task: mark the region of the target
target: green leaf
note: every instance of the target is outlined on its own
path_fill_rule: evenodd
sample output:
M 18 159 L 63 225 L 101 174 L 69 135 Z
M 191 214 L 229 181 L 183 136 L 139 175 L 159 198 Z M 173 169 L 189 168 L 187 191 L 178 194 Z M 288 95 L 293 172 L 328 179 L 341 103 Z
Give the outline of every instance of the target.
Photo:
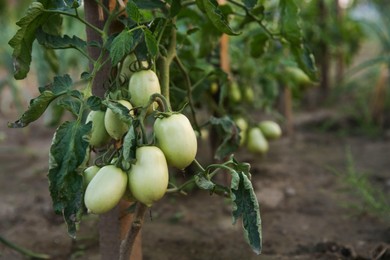
M 291 47 L 291 51 L 294 57 L 300 68 L 301 69 L 307 74 L 312 81 L 317 81 L 317 69 L 315 63 L 314 56 L 306 45 L 301 45 L 303 46 Z
M 46 33 L 40 28 L 38 28 L 36 36 L 39 43 L 47 48 L 54 49 L 63 49 L 72 48 L 80 50 L 85 53 L 86 53 L 87 49 L 87 45 L 85 41 L 76 36 L 71 37 L 67 35 L 64 35 L 63 37 Z
M 132 163 L 135 162 L 136 156 L 137 139 L 137 135 L 135 129 L 134 123 L 133 122 L 130 126 L 129 130 L 125 136 L 123 144 L 123 159 L 128 162 Z
M 100 97 L 94 96 L 90 96 L 87 100 L 87 104 L 91 110 L 97 111 L 95 110 L 100 110 L 100 109 L 102 105 L 102 99 Z
M 128 16 L 129 17 L 135 22 L 138 24 L 140 23 L 142 16 L 139 10 L 137 5 L 132 1 L 128 1 L 126 7 L 126 12 Z
M 204 14 L 205 12 L 205 6 L 203 2 L 203 0 L 195 0 L 197 6 Z
M 230 26 L 225 16 L 222 12 L 216 0 L 203 0 L 203 4 L 206 14 L 214 26 L 220 31 L 229 35 L 236 35 L 240 34 L 233 31 Z
M 261 31 L 252 37 L 250 43 L 250 53 L 252 57 L 257 58 L 261 57 L 263 55 L 267 48 L 268 43 L 267 45 L 269 39 L 267 34 L 263 31 L 261 29 Z
M 172 0 L 170 11 L 170 17 L 174 17 L 178 15 L 182 7 L 181 2 L 181 0 Z
M 126 107 L 116 101 L 106 100 L 102 103 L 112 110 L 113 113 L 119 116 L 120 120 L 130 125 L 131 124 L 133 120 L 131 116 L 130 115 L 130 111 Z
M 302 32 L 300 27 L 298 23 L 299 21 L 299 9 L 294 0 L 281 0 L 279 4 L 280 5 L 281 13 L 280 22 L 281 20 L 281 32 L 284 38 L 292 44 L 297 46 L 301 44 L 302 40 Z
M 218 147 L 216 151 L 215 157 L 218 161 L 230 155 L 238 149 L 240 141 L 239 130 L 233 120 L 228 117 L 229 116 L 225 116 L 221 118 L 211 117 L 209 121 L 216 128 L 218 136 L 222 138 L 222 143 Z
M 200 189 L 209 190 L 211 191 L 212 190 L 215 188 L 216 184 L 212 182 L 212 181 L 207 178 L 206 177 L 204 172 L 200 172 L 194 176 L 194 179 L 196 184 Z
M 52 89 L 53 93 L 58 94 L 63 93 L 69 90 L 71 90 L 71 88 L 73 84 L 72 80 L 68 74 L 63 75 L 65 76 L 56 76 L 54 77 L 54 81 L 52 84 Z
M 38 28 L 50 17 L 50 14 L 44 13 L 44 7 L 41 3 L 37 2 L 33 2 L 29 7 L 25 16 L 16 23 L 20 28 L 9 42 L 9 45 L 14 49 L 13 52 L 14 64 L 15 70 L 14 75 L 15 79 L 22 79 L 26 77 L 30 69 L 31 58 L 32 48 L 33 41 L 35 40 L 35 33 Z
M 250 9 L 254 8 L 257 4 L 258 2 L 258 0 L 242 0 L 242 1 L 247 8 Z
M 56 95 L 51 91 L 44 91 L 44 92 L 40 94 L 37 98 L 31 100 L 30 103 L 28 110 L 16 121 L 13 123 L 8 123 L 8 127 L 13 128 L 23 128 L 25 127 L 32 122 L 33 122 L 39 118 L 45 111 L 48 106 L 54 99 L 58 97 L 58 95 Z
M 235 224 L 239 218 L 242 218 L 242 224 L 244 229 L 244 233 L 246 238 L 252 249 L 255 253 L 260 254 L 262 249 L 262 234 L 260 213 L 259 206 L 256 195 L 254 192 L 251 182 L 247 175 L 242 171 L 231 170 L 232 177 L 231 186 L 231 196 L 233 204 L 233 209 L 232 213 L 233 219 L 233 224 Z
M 72 113 L 76 118 L 79 115 L 81 107 L 81 101 L 79 100 L 67 97 L 59 100 L 58 105 Z
M 8 123 L 8 127 L 13 128 L 21 128 L 25 127 L 32 122 L 38 119 L 45 111 L 51 102 L 58 97 L 68 92 L 72 85 L 72 81 L 69 75 L 65 74 L 67 75 L 61 76 L 56 76 L 53 83 L 48 85 L 43 89 L 41 89 L 41 94 L 36 98 L 31 100 L 28 110 L 22 115 L 20 119 L 13 123 Z
M 139 7 L 137 8 L 150 10 L 153 9 L 161 9 L 165 7 L 165 3 L 163 1 L 157 0 L 134 0 L 134 3 Z
M 110 55 L 113 66 L 114 65 L 121 61 L 125 56 L 129 54 L 134 47 L 133 45 L 134 43 L 133 33 L 126 30 L 124 30 L 117 36 L 115 38 L 111 44 L 110 47 Z
M 62 214 L 67 225 L 68 232 L 71 237 L 75 238 L 78 223 L 80 222 L 84 206 L 83 199 L 83 179 L 78 168 L 84 161 L 87 155 L 87 151 L 89 144 L 85 136 L 91 131 L 91 124 L 84 125 L 78 121 L 72 122 L 65 122 L 58 128 L 54 136 L 50 150 L 49 171 L 48 175 L 49 181 L 49 188 L 53 203 L 53 208 L 57 214 Z
M 156 57 L 156 56 L 158 52 L 158 46 L 157 41 L 154 36 L 149 30 L 145 30 L 144 32 L 145 36 L 145 41 L 148 51 L 152 58 Z

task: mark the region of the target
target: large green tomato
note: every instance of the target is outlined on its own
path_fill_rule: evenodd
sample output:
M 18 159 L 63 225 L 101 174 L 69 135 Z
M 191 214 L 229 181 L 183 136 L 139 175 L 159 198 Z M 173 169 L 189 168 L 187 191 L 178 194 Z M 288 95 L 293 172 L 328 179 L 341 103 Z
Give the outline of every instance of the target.
M 263 154 L 267 152 L 269 149 L 268 141 L 266 139 L 259 128 L 255 127 L 249 130 L 248 134 L 247 147 L 250 152 Z
M 171 116 L 162 118 L 157 118 L 154 124 L 154 131 L 158 146 L 164 153 L 169 165 L 182 169 L 188 166 L 195 158 L 197 151 L 197 142 L 196 135 L 192 127 L 190 122 L 186 116 L 182 114 L 172 114 Z
M 106 129 L 109 135 L 116 140 L 117 140 L 121 139 L 124 134 L 128 131 L 129 127 L 129 125 L 124 122 L 120 120 L 119 116 L 115 114 L 112 110 L 108 108 L 105 114 L 104 123 Z M 131 104 L 128 101 L 124 100 L 120 100 L 117 102 L 124 106 L 130 110 L 133 108 Z
M 128 89 L 129 90 L 130 100 L 134 106 L 139 107 L 145 107 L 149 101 L 151 95 L 157 93 L 161 93 L 160 83 L 157 76 L 154 71 L 150 70 L 142 70 L 137 72 L 136 72 L 131 76 Z M 148 109 L 149 113 L 157 108 L 157 103 L 153 103 L 153 105 Z
M 167 162 L 163 153 L 158 147 L 152 146 L 144 146 L 136 149 L 136 163 L 132 165 L 131 169 L 128 173 L 128 179 L 130 191 L 133 197 L 149 207 L 155 202 L 163 197 L 167 189 L 169 177 Z
M 101 111 L 91 111 L 88 115 L 86 120 L 86 124 L 87 123 L 91 121 L 92 122 L 92 126 L 90 138 L 90 145 L 94 147 L 99 147 L 103 146 L 108 143 L 109 139 L 110 141 L 110 136 L 107 132 L 104 124 L 105 112 Z
M 97 214 L 101 214 L 107 212 L 116 206 L 125 193 L 127 187 L 128 179 L 127 174 L 120 169 L 113 165 L 108 165 L 103 167 L 102 167 L 88 185 L 85 194 L 84 201 L 87 208 L 89 212 Z
M 263 134 L 266 138 L 271 140 L 280 138 L 282 134 L 282 131 L 280 127 L 276 122 L 268 120 L 264 120 L 266 121 L 262 121 L 259 123 L 259 127 Z

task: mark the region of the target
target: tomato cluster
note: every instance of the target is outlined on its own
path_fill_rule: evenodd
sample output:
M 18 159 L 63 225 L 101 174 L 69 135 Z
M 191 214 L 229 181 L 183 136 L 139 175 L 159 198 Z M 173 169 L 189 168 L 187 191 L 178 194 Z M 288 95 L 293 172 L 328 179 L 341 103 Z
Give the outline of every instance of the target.
M 263 154 L 267 153 L 269 149 L 269 145 L 268 141 L 277 139 L 281 137 L 282 133 L 280 126 L 276 122 L 269 120 L 265 120 L 261 122 L 254 126 L 250 127 L 247 121 L 244 118 L 240 117 L 235 120 L 236 124 L 240 129 L 240 145 L 246 145 L 247 149 L 251 152 L 256 153 Z
M 114 101 L 128 110 L 127 116 L 132 118 L 131 123 L 123 119 L 120 114 L 107 106 L 105 111 L 91 111 L 87 118 L 86 123 L 92 122 L 92 128 L 89 138 L 90 146 L 96 149 L 100 147 L 114 155 L 108 160 L 104 160 L 98 165 L 92 165 L 84 170 L 84 183 L 86 187 L 84 201 L 89 212 L 97 214 L 105 213 L 115 207 L 122 198 L 133 201 L 138 201 L 149 207 L 164 196 L 168 188 L 169 178 L 168 166 L 184 169 L 194 161 L 197 151 L 197 141 L 195 133 L 188 118 L 180 113 L 168 111 L 159 112 L 157 99 L 162 99 L 159 80 L 154 71 L 149 69 L 144 69 L 130 74 L 121 74 L 123 80 L 125 76 L 130 75 L 127 92 L 128 98 L 119 97 Z M 134 131 L 134 136 L 141 131 L 140 138 L 135 138 L 136 143 L 132 148 L 135 155 L 133 159 L 124 162 L 123 151 L 125 137 L 129 131 Z M 153 142 L 147 142 L 147 134 L 143 126 L 146 117 L 154 116 L 153 133 Z M 163 102 L 162 105 L 163 109 L 167 109 Z M 137 120 L 142 123 L 133 124 Z M 159 97 L 154 100 L 154 96 Z

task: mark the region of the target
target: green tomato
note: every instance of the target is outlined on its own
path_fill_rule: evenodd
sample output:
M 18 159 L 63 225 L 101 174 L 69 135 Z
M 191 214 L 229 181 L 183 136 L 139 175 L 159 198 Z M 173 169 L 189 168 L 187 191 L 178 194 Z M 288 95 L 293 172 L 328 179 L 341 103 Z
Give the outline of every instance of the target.
M 282 131 L 280 127 L 276 122 L 268 120 L 258 123 L 260 124 L 258 125 L 263 134 L 267 139 L 272 140 L 280 138 L 282 134 Z
M 127 174 L 121 170 L 123 169 L 118 168 L 113 165 L 109 165 L 102 167 L 88 185 L 85 194 L 84 201 L 89 213 L 101 214 L 107 212 L 116 206 L 125 193 L 127 187 L 128 179 Z
M 246 135 L 248 127 L 248 123 L 247 122 L 244 118 L 240 117 L 239 117 L 235 119 L 236 126 L 237 125 L 240 129 L 240 134 L 239 132 L 240 138 L 240 145 L 243 145 L 245 143 Z
M 163 151 L 169 165 L 182 169 L 188 166 L 195 158 L 197 151 L 197 140 L 196 135 L 192 127 L 190 122 L 186 116 L 182 114 L 173 114 L 169 117 L 157 118 L 154 124 L 154 131 L 158 147 Z
M 129 127 L 129 125 L 124 122 L 120 120 L 119 116 L 114 113 L 110 108 L 108 108 L 105 114 L 104 123 L 106 129 L 109 135 L 116 140 L 120 140 L 124 134 L 128 131 Z M 128 101 L 124 100 L 120 100 L 117 102 L 124 106 L 130 110 L 133 108 L 131 104 Z
M 150 207 L 155 202 L 162 198 L 166 192 L 168 185 L 169 176 L 167 163 L 164 154 L 158 147 L 152 146 L 143 146 L 136 149 L 136 163 L 132 165 L 131 169 L 128 173 L 128 181 L 131 194 L 135 199 Z
M 108 143 L 110 139 L 110 135 L 107 132 L 104 124 L 105 112 L 103 111 L 91 111 L 88 115 L 85 123 L 92 122 L 92 126 L 90 138 L 90 145 L 94 147 L 99 147 L 103 146 Z
M 255 127 L 249 130 L 248 134 L 247 147 L 250 152 L 263 154 L 267 152 L 269 148 L 268 142 L 259 128 Z
M 253 103 L 254 101 L 254 92 L 252 88 L 248 86 L 245 89 L 244 95 L 245 101 L 249 103 Z
M 229 86 L 229 96 L 230 100 L 234 103 L 237 103 L 241 101 L 242 99 L 242 97 L 240 89 L 236 81 L 233 81 Z
M 132 73 L 131 69 L 130 71 L 130 66 L 133 62 L 137 60 L 136 55 L 132 53 L 132 54 L 125 56 L 127 57 L 123 60 L 123 64 L 118 64 L 118 69 L 120 68 L 119 78 L 122 83 L 124 82 L 131 77 Z
M 142 71 L 135 72 L 130 79 L 128 89 L 129 90 L 130 100 L 134 106 L 139 107 L 145 107 L 148 103 L 151 95 L 157 93 L 161 93 L 160 83 L 157 76 L 154 71 L 150 70 L 140 70 Z M 157 103 L 154 103 L 148 108 L 148 112 L 151 112 L 157 108 Z
M 307 74 L 302 70 L 300 68 L 296 67 L 288 66 L 290 67 L 286 67 L 286 70 L 287 74 L 291 79 L 293 81 L 297 84 L 300 85 L 307 85 L 311 83 L 311 81 Z
M 101 168 L 95 165 L 94 165 L 85 169 L 83 173 L 83 177 L 84 187 L 88 187 L 87 186 L 91 181 L 97 173 Z

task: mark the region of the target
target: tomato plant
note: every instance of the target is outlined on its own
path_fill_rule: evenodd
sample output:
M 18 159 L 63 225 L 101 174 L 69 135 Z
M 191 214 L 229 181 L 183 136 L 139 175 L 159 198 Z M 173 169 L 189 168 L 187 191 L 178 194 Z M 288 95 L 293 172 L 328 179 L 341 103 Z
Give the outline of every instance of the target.
M 131 198 L 136 208 L 134 224 L 121 247 L 120 259 L 126 259 L 139 229 L 145 210 L 167 193 L 181 192 L 190 183 L 194 183 L 201 189 L 231 198 L 233 223 L 242 217 L 244 233 L 251 248 L 258 254 L 262 251 L 261 221 L 259 205 L 251 183 L 250 164 L 236 161 L 233 155 L 240 145 L 240 130 L 232 119 L 245 101 L 256 104 L 258 92 L 255 85 L 245 89 L 240 86 L 240 75 L 243 70 L 236 63 L 232 76 L 219 67 L 220 56 L 215 55 L 222 33 L 241 40 L 240 44 L 247 45 L 253 59 L 266 55 L 282 46 L 289 56 L 312 81 L 316 73 L 312 56 L 303 38 L 299 24 L 299 9 L 293 0 L 282 0 L 271 6 L 257 0 L 229 1 L 222 5 L 213 0 L 186 1 L 174 0 L 148 0 L 110 1 L 107 6 L 100 1 L 83 1 L 77 0 L 55 1 L 40 0 L 31 3 L 29 9 L 17 24 L 20 28 L 10 41 L 15 62 L 15 79 L 22 79 L 27 76 L 32 60 L 31 51 L 35 40 L 49 50 L 74 49 L 90 62 L 90 69 L 82 72 L 76 81 L 68 74 L 55 76 L 52 83 L 39 88 L 40 94 L 32 100 L 28 109 L 17 121 L 8 124 L 14 128 L 25 127 L 39 118 L 53 101 L 73 115 L 73 120 L 62 122 L 55 132 L 49 155 L 49 187 L 55 212 L 63 215 L 70 235 L 74 237 L 79 223 L 88 208 L 90 212 L 100 214 L 108 211 L 117 205 L 122 198 Z M 208 125 L 217 129 L 219 142 L 215 152 L 216 163 L 206 166 L 197 160 L 197 142 L 195 132 L 201 133 Z M 87 28 L 87 39 L 61 33 L 63 16 L 79 22 Z M 194 172 L 185 183 L 175 183 L 169 179 L 167 163 L 185 171 L 191 163 Z M 253 126 L 248 133 L 249 149 L 259 153 L 265 151 L 261 130 Z M 85 180 L 91 165 L 101 168 L 92 179 L 84 192 Z M 222 173 L 231 175 L 231 183 L 219 184 L 214 176 Z M 96 153 L 95 161 L 89 161 L 89 153 Z M 274 11 L 273 20 L 267 15 L 268 9 Z M 104 130 L 113 138 L 107 141 Z M 85 17 L 79 10 L 85 6 Z M 242 134 L 247 126 L 240 124 Z M 201 109 L 210 111 L 205 117 Z M 92 113 L 89 119 L 84 120 L 87 113 Z M 104 112 L 104 125 L 101 119 Z

